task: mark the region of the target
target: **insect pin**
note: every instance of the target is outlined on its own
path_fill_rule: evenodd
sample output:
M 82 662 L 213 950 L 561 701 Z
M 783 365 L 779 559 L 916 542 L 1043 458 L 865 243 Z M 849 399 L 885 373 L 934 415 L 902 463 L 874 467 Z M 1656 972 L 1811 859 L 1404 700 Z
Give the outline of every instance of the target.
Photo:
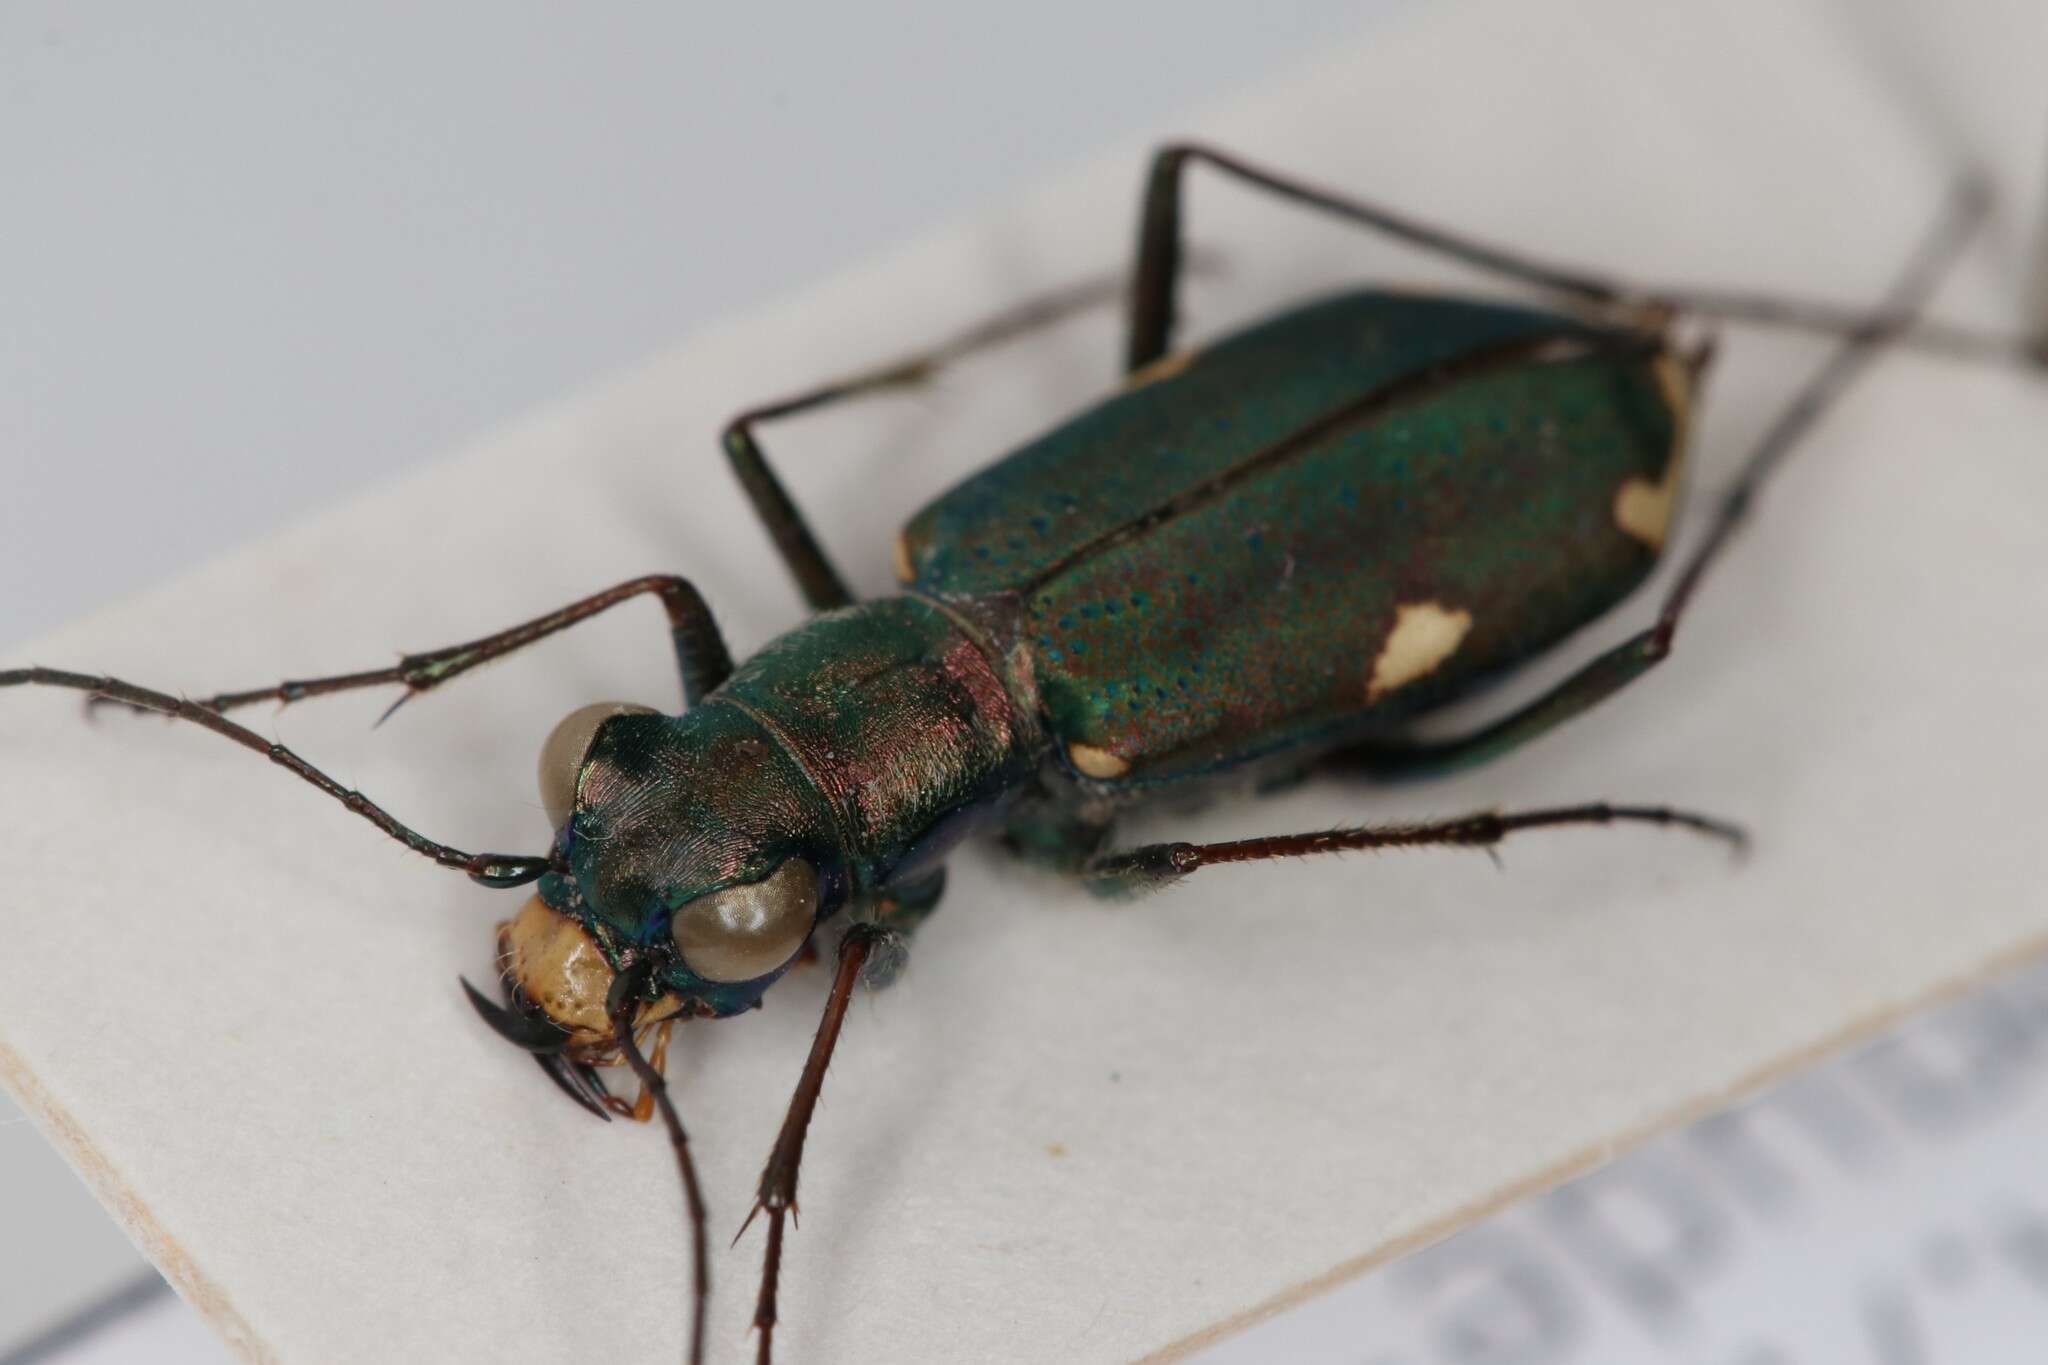
M 1539 737 L 1624 688 L 1668 658 L 1696 592 L 1788 452 L 1884 345 L 1898 343 L 1986 360 L 2041 359 L 2041 344 L 1922 321 L 1924 303 L 1986 208 L 1983 186 L 1963 183 L 1882 304 L 1862 309 L 1722 291 L 1642 288 L 1472 240 L 1198 144 L 1161 149 L 1144 186 L 1123 381 L 1117 392 L 948 491 L 912 518 L 895 548 L 898 595 L 856 602 L 772 469 L 758 432 L 781 417 L 922 381 L 948 362 L 1101 299 L 1095 286 L 1028 303 L 923 354 L 743 412 L 724 431 L 723 450 L 815 615 L 737 665 L 694 584 L 666 573 L 633 579 L 507 630 L 376 669 L 188 699 L 114 678 L 38 666 L 0 672 L 0 686 L 52 687 L 190 722 L 256 752 L 423 856 L 494 888 L 533 888 L 499 928 L 499 997 L 462 983 L 478 1014 L 588 1112 L 663 1121 L 682 1181 L 694 1274 L 686 1296 L 686 1358 L 706 1357 L 707 1205 L 662 1068 L 673 1029 L 744 1013 L 837 925 L 823 1016 L 741 1229 L 763 1224 L 763 1263 L 754 1316 L 757 1359 L 769 1362 L 782 1309 L 780 1265 L 809 1126 L 855 990 L 894 977 L 913 929 L 940 901 L 946 855 L 973 832 L 995 830 L 1015 851 L 1111 893 L 1154 890 L 1223 863 L 1415 846 L 1490 848 L 1514 833 L 1572 825 L 1649 823 L 1741 844 L 1734 823 L 1675 807 L 1598 801 L 1215 842 L 1116 846 L 1116 818 L 1137 803 L 1214 780 L 1331 771 L 1377 778 L 1424 776 L 1481 763 Z M 241 707 L 396 685 L 401 703 L 622 603 L 645 596 L 663 606 L 682 681 L 681 714 L 610 703 L 577 709 L 545 739 L 538 768 L 550 839 L 532 854 L 473 853 L 426 837 L 296 753 L 231 718 Z M 1194 165 L 1498 276 L 1541 296 L 1537 304 L 1356 290 L 1299 305 L 1194 351 L 1169 350 L 1182 262 L 1181 183 Z M 1544 693 L 1463 734 L 1422 739 L 1416 722 L 1539 655 L 1622 602 L 1662 559 L 1683 487 L 1688 430 L 1711 347 L 1676 339 L 1685 319 L 1777 324 L 1833 336 L 1833 351 L 1783 408 L 1718 504 L 1651 621 Z M 600 1068 L 624 1063 L 640 1088 L 632 1102 L 610 1092 Z

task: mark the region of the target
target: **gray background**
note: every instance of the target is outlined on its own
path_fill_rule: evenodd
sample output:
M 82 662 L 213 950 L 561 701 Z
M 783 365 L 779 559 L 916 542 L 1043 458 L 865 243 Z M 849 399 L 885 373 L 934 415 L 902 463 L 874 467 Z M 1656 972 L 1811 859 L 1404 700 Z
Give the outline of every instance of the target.
M 1100 146 L 1279 67 L 1403 0 L 1322 0 L 1278 6 L 1099 5 L 953 6 L 883 2 L 849 6 L 261 5 L 0 6 L 0 182 L 7 187 L 0 274 L 0 454 L 8 475 L 0 527 L 0 642 L 18 642 L 624 366 L 739 309 L 804 285 Z

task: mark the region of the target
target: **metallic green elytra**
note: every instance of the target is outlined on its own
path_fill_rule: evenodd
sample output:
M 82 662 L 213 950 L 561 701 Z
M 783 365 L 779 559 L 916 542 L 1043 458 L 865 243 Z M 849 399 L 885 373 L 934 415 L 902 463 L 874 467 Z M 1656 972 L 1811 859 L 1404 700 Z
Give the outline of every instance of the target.
M 1175 782 L 1271 753 L 1297 756 L 1383 732 L 1548 646 L 1627 595 L 1655 564 L 1664 528 L 1631 524 L 1616 512 L 1675 473 L 1694 373 L 1653 334 L 1592 327 L 1551 313 L 1450 299 L 1359 292 L 1300 308 L 1187 356 L 1174 372 L 1107 401 L 951 491 L 913 519 L 906 537 L 912 591 L 972 606 L 1029 672 L 1051 735 L 1072 776 L 1133 788 Z
M 502 632 L 370 670 L 192 700 L 115 679 L 40 667 L 0 671 L 0 686 L 50 685 L 181 718 L 258 752 L 417 852 L 492 887 L 539 886 L 498 932 L 503 1007 L 464 983 L 479 1014 L 592 1113 L 664 1118 L 688 1202 L 696 1268 L 688 1357 L 704 1356 L 706 1220 L 687 1141 L 660 1071 L 672 1023 L 750 1010 L 834 919 L 844 923 L 828 1003 L 756 1196 L 768 1244 L 755 1320 L 760 1361 L 771 1355 L 782 1239 L 810 1119 L 855 986 L 893 975 L 907 934 L 939 901 L 946 854 L 975 829 L 998 827 L 1011 848 L 1110 892 L 1153 889 L 1215 864 L 1369 848 L 1490 845 L 1517 831 L 1570 824 L 1654 822 L 1740 842 L 1733 825 L 1668 806 L 1575 805 L 1210 843 L 1109 848 L 1117 814 L 1134 802 L 1231 775 L 1271 779 L 1317 770 L 1377 778 L 1426 774 L 1480 762 L 1546 733 L 1615 693 L 1668 656 L 1688 602 L 1790 447 L 1884 344 L 1898 341 L 1967 355 L 2048 363 L 2048 343 L 1919 324 L 1933 285 L 1986 209 L 1983 187 L 1966 183 L 1888 297 L 1868 312 L 1738 293 L 1650 290 L 1528 259 L 1287 178 L 1209 148 L 1175 144 L 1156 155 L 1144 191 L 1122 388 L 938 498 L 912 518 L 895 548 L 901 595 L 856 603 L 770 466 L 755 428 L 840 399 L 921 382 L 950 359 L 1068 312 L 1092 290 L 1032 302 L 932 351 L 742 413 L 723 432 L 726 456 L 815 615 L 734 668 L 709 607 L 690 581 L 665 574 L 634 579 Z M 541 746 L 540 789 L 554 838 L 543 856 L 466 852 L 428 838 L 226 712 L 392 682 L 413 696 L 642 594 L 664 606 L 687 703 L 680 716 L 604 702 L 572 712 Z M 1538 290 L 1554 307 L 1381 292 L 1343 292 L 1179 354 L 1169 350 L 1181 260 L 1181 182 L 1193 164 Z M 1549 649 L 1626 598 L 1658 564 L 1680 491 L 1691 406 L 1708 350 L 1671 342 L 1673 322 L 1688 315 L 1794 326 L 1835 337 L 1835 346 L 1741 467 L 1651 623 L 1532 700 L 1462 735 L 1422 738 L 1413 723 Z M 611 1096 L 595 1067 L 620 1060 L 634 1070 L 640 1103 Z

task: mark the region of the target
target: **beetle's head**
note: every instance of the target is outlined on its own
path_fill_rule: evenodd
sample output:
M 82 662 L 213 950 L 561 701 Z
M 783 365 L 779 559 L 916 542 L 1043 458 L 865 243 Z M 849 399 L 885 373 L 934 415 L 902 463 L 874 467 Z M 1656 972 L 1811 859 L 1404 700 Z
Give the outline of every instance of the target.
M 804 949 L 816 924 L 846 903 L 846 876 L 823 799 L 791 758 L 738 706 L 712 703 L 675 718 L 619 703 L 575 711 L 555 728 L 541 750 L 539 784 L 564 871 L 549 874 L 517 916 L 499 927 L 500 971 L 511 1013 L 484 1011 L 500 1032 L 547 1059 L 554 1077 L 616 1060 L 610 996 L 619 973 L 632 969 L 636 1029 L 676 1017 L 723 1017 L 749 1009 Z

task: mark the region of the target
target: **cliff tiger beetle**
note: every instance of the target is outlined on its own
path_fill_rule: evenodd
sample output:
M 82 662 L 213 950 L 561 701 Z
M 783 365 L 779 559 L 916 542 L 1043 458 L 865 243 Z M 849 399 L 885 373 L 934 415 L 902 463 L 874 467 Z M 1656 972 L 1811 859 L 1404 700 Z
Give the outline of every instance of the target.
M 912 518 L 894 547 L 899 596 L 857 602 L 772 470 L 757 433 L 783 416 L 920 381 L 951 360 L 1085 305 L 1091 290 L 1035 301 L 922 355 L 743 412 L 724 430 L 724 452 L 815 615 L 735 667 L 705 599 L 683 577 L 639 577 L 499 633 L 377 669 L 187 700 L 116 679 L 36 667 L 0 673 L 0 684 L 58 687 L 195 723 L 264 755 L 417 852 L 493 887 L 536 886 L 498 933 L 502 1004 L 463 983 L 478 1013 L 592 1114 L 663 1118 L 681 1175 L 693 1248 L 687 1359 L 704 1358 L 706 1209 L 661 1068 L 673 1025 L 752 1010 L 830 920 L 844 923 L 824 1014 L 746 1221 L 765 1214 L 765 1259 L 754 1320 L 760 1361 L 771 1357 L 782 1245 L 810 1120 L 855 986 L 894 974 L 911 931 L 941 898 L 946 854 L 968 833 L 994 827 L 1014 850 L 1113 892 L 1156 889 L 1218 863 L 1429 844 L 1488 847 L 1523 829 L 1620 822 L 1665 825 L 1740 844 L 1737 826 L 1687 810 L 1597 802 L 1234 841 L 1113 846 L 1115 816 L 1138 801 L 1225 774 L 1274 775 L 1321 767 L 1375 778 L 1432 774 L 1485 761 L 1569 721 L 1665 660 L 1696 589 L 1748 515 L 1758 490 L 1834 398 L 1891 342 L 1985 359 L 2042 360 L 2044 346 L 1921 322 L 1921 307 L 1987 207 L 1983 188 L 1964 183 L 1883 304 L 1867 311 L 1723 291 L 1642 288 L 1533 260 L 1191 144 L 1160 150 L 1144 188 L 1123 381 L 1115 394 L 948 491 Z M 571 713 L 541 746 L 539 785 L 554 838 L 537 856 L 473 854 L 428 838 L 228 712 L 393 683 L 402 702 L 641 594 L 665 607 L 682 678 L 683 714 L 605 703 Z M 1529 288 L 1551 306 L 1364 290 L 1310 302 L 1195 350 L 1169 350 L 1182 257 L 1181 182 L 1194 164 Z M 1682 489 L 1687 428 L 1711 348 L 1673 336 L 1683 318 L 1787 325 L 1833 336 L 1833 352 L 1784 407 L 1721 500 L 1650 625 L 1527 704 L 1455 738 L 1418 739 L 1414 722 L 1545 651 L 1626 598 L 1660 562 Z M 624 1062 L 640 1085 L 636 1103 L 611 1095 L 597 1068 Z

